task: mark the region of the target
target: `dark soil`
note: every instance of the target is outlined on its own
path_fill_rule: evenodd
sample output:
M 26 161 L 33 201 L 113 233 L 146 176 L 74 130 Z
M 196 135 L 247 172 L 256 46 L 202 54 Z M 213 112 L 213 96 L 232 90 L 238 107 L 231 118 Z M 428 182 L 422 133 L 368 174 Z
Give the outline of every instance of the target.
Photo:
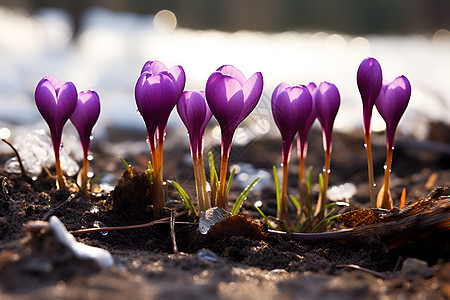
M 36 181 L 27 180 L 18 174 L 9 174 L 0 168 L 0 180 L 5 179 L 5 190 L 0 188 L 0 299 L 274 299 L 379 299 L 450 299 L 450 223 L 447 210 L 437 230 L 415 236 L 412 232 L 421 230 L 430 223 L 419 222 L 410 224 L 407 231 L 392 231 L 398 238 L 400 246 L 393 246 L 388 224 L 384 229 L 390 240 L 374 233 L 370 238 L 345 243 L 334 240 L 301 241 L 281 238 L 270 233 L 252 204 L 259 199 L 264 203 L 261 208 L 266 215 L 276 216 L 276 207 L 273 189 L 249 195 L 239 215 L 213 227 L 206 236 L 198 231 L 198 219 L 188 213 L 176 219 L 175 233 L 178 252 L 174 254 L 174 247 L 169 224 L 158 224 L 144 228 L 110 232 L 106 235 L 95 233 L 75 235 L 78 241 L 108 250 L 114 256 L 115 266 L 101 271 L 90 263 L 78 261 L 63 249 L 50 247 L 37 238 L 26 233 L 23 226 L 30 220 L 46 220 L 52 215 L 57 216 L 69 230 L 92 228 L 95 221 L 100 221 L 108 226 L 119 226 L 141 224 L 153 221 L 152 211 L 146 199 L 149 199 L 148 179 L 143 171 L 149 158 L 149 154 L 111 154 L 97 147 L 93 164 L 96 174 L 110 173 L 117 179 L 124 174 L 112 193 L 84 194 L 57 190 L 53 179 L 44 172 Z M 407 192 L 407 203 L 413 204 L 439 186 L 450 186 L 450 172 L 449 137 L 430 131 L 431 141 L 419 142 L 403 137 L 397 138 L 394 156 L 391 191 L 395 206 L 399 206 L 399 200 L 403 187 Z M 335 133 L 333 139 L 332 170 L 329 186 L 350 182 L 357 186 L 357 193 L 350 201 L 350 207 L 339 208 L 341 213 L 370 206 L 363 139 L 360 134 L 345 134 Z M 281 158 L 281 142 L 277 140 L 257 140 L 243 147 L 233 146 L 231 162 L 250 162 L 257 168 L 271 169 Z M 186 162 L 187 146 L 176 145 L 165 150 L 165 178 L 175 179 L 184 186 L 194 187 L 191 168 Z M 323 163 L 323 154 L 319 132 L 311 132 L 307 164 L 313 166 L 313 179 L 317 177 Z M 385 155 L 384 137 L 375 135 L 373 147 L 376 182 L 381 187 Z M 172 188 L 166 187 L 166 216 L 170 216 L 171 210 L 181 212 L 187 209 Z M 290 189 L 295 194 L 298 172 L 293 154 L 290 170 Z M 132 180 L 116 156 L 121 155 L 134 167 Z M 229 199 L 235 199 L 240 191 L 233 188 Z M 2 165 L 13 153 L 0 155 Z M 448 196 L 449 191 L 441 188 L 439 196 Z M 343 224 L 331 223 L 332 228 L 343 228 Z M 203 249 L 212 250 L 205 259 Z M 294 218 L 295 210 L 290 206 L 290 216 Z M 210 150 L 218 155 L 218 145 Z

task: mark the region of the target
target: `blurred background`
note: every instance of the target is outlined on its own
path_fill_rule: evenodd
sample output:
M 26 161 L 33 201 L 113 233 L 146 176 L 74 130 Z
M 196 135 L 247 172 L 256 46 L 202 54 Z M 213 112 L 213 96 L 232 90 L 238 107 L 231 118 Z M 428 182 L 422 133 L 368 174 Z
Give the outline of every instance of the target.
M 236 143 L 243 144 L 263 135 L 279 137 L 270 110 L 270 97 L 276 85 L 284 81 L 292 84 L 327 81 L 335 83 L 340 90 L 342 103 L 335 125 L 337 130 L 345 132 L 362 132 L 362 105 L 356 82 L 356 72 L 361 61 L 368 56 L 376 57 L 383 69 L 383 77 L 390 81 L 401 74 L 407 76 L 413 86 L 411 101 L 399 127 L 400 132 L 419 141 L 430 139 L 430 128 L 438 124 L 450 125 L 450 0 L 384 0 L 372 1 L 350 0 L 335 1 L 277 0 L 167 0 L 152 1 L 123 0 L 96 1 L 0 0 L 0 135 L 13 141 L 32 129 L 47 129 L 34 104 L 34 89 L 42 76 L 53 75 L 60 79 L 73 81 L 79 90 L 94 89 L 99 93 L 103 109 L 95 131 L 94 143 L 102 141 L 122 141 L 126 139 L 145 139 L 145 125 L 137 113 L 134 98 L 134 86 L 143 64 L 148 60 L 161 60 L 168 66 L 182 64 L 187 74 L 186 90 L 203 90 L 209 75 L 223 64 L 232 64 L 243 71 L 247 77 L 258 71 L 262 71 L 265 81 L 264 94 L 258 106 L 235 136 Z M 171 114 L 168 137 L 182 137 L 189 144 L 182 124 L 175 111 Z M 375 113 L 372 127 L 376 131 L 384 130 L 384 121 Z M 219 131 L 213 125 L 206 143 L 219 141 Z M 442 127 L 444 138 L 448 140 L 448 127 Z M 66 130 L 74 132 L 72 124 L 68 124 Z

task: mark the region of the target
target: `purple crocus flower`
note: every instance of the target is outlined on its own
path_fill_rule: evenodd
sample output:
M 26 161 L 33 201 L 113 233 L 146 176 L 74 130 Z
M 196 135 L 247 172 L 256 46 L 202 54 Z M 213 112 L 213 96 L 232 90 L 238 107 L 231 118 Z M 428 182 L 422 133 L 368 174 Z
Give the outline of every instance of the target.
M 380 91 L 382 86 L 382 70 L 380 65 L 375 58 L 367 58 L 362 61 L 359 67 L 357 73 L 357 82 L 360 93 L 362 98 L 363 106 L 363 114 L 364 130 L 365 134 L 370 134 L 370 128 L 371 124 L 372 114 L 373 107 Z
M 53 146 L 55 153 L 59 155 L 59 152 L 61 141 L 63 127 L 74 111 L 77 105 L 77 91 L 75 86 L 72 82 L 66 81 L 59 81 L 56 77 L 50 76 L 45 76 L 38 84 L 35 91 L 35 101 L 39 111 L 48 125 L 51 133 Z
M 177 109 L 180 116 L 188 131 L 193 157 L 197 157 L 202 150 L 203 146 L 203 136 L 207 123 L 211 120 L 212 114 L 206 102 L 204 91 L 197 92 L 193 91 L 185 91 L 181 96 L 177 104 Z
M 51 76 L 46 76 L 38 84 L 35 91 L 35 101 L 38 109 L 48 125 L 50 130 L 55 158 L 55 162 L 58 179 L 58 187 L 61 188 L 65 185 L 59 159 L 60 149 L 63 127 L 74 111 L 77 105 L 77 90 L 72 82 L 60 81 L 55 77 Z
M 325 154 L 325 161 L 323 177 L 324 187 L 319 196 L 318 203 L 316 207 L 316 212 L 321 218 L 325 213 L 326 198 L 329 174 L 331 170 L 330 165 L 332 146 L 332 132 L 334 121 L 340 105 L 340 95 L 337 87 L 333 84 L 326 82 L 322 82 L 314 92 L 313 97 L 317 115 L 322 127 L 323 143 Z
M 232 65 L 224 65 L 210 76 L 206 84 L 206 98 L 212 113 L 218 121 L 221 128 L 223 146 L 228 152 L 231 145 L 232 138 L 237 127 L 250 113 L 254 108 L 261 97 L 263 85 L 263 78 L 260 72 L 255 73 L 247 80 L 243 73 Z
M 331 152 L 332 144 L 332 131 L 335 118 L 339 109 L 340 103 L 340 96 L 339 92 L 337 88 L 334 84 L 326 82 L 322 82 L 315 90 L 313 94 L 314 103 L 318 118 L 322 126 L 324 148 L 325 152 Z
M 222 138 L 222 155 L 220 177 L 220 182 L 217 205 L 225 209 L 227 208 L 226 179 L 228 160 L 232 139 L 237 126 L 247 117 L 257 104 L 262 93 L 263 85 L 263 78 L 260 72 L 255 73 L 247 80 L 241 71 L 230 65 L 225 65 L 221 67 L 208 78 L 205 91 L 207 101 L 212 113 L 215 117 L 220 125 Z
M 186 91 L 181 96 L 177 104 L 177 109 L 180 116 L 188 131 L 190 142 L 193 161 L 194 173 L 196 185 L 197 196 L 199 208 L 199 212 L 204 211 L 210 207 L 210 203 L 208 200 L 208 195 L 206 189 L 206 179 L 203 161 L 203 137 L 205 129 L 212 116 L 212 114 L 206 102 L 205 95 L 203 91 L 198 92 Z
M 300 86 L 291 86 L 286 83 L 280 83 L 275 89 L 272 95 L 271 103 L 272 113 L 276 124 L 280 131 L 282 138 L 282 150 L 283 172 L 281 196 L 281 205 L 278 210 L 277 217 L 282 220 L 287 220 L 287 187 L 288 167 L 292 145 L 295 134 L 305 126 L 308 119 L 311 114 L 312 106 L 312 97 L 310 92 L 307 87 L 299 85 Z
M 93 126 L 94 126 L 99 116 L 100 112 L 100 101 L 98 95 L 95 91 L 83 91 L 78 94 L 78 102 L 77 106 L 70 119 L 76 128 L 79 134 L 83 150 L 84 157 L 87 157 L 89 153 L 90 142 L 90 138 Z
M 272 111 L 275 122 L 281 133 L 283 142 L 283 162 L 289 159 L 290 152 L 293 140 L 297 131 L 302 130 L 302 132 L 311 113 L 313 104 L 311 95 L 307 87 L 303 86 L 291 86 L 286 83 L 280 83 L 274 90 L 271 103 Z
M 157 61 L 149 61 L 145 63 L 135 87 L 135 97 L 137 106 L 146 124 L 149 142 L 151 146 L 155 146 L 156 132 L 158 127 L 160 139 L 164 137 L 164 133 L 170 113 L 176 104 L 184 88 L 185 82 L 185 74 L 182 66 L 175 66 L 169 69 L 161 62 Z
M 372 208 L 376 206 L 375 192 L 373 168 L 371 140 L 371 124 L 373 107 L 382 87 L 382 72 L 381 67 L 377 60 L 373 58 L 368 58 L 363 60 L 358 69 L 357 76 L 357 82 L 363 104 L 363 120 L 365 144 L 367 154 L 368 168 L 368 174 L 370 193 L 370 200 Z
M 396 129 L 401 118 L 408 105 L 411 93 L 411 86 L 409 80 L 404 76 L 400 76 L 390 83 L 384 82 L 382 89 L 376 100 L 375 104 L 380 114 L 383 118 L 386 124 L 386 135 L 388 148 L 392 148 L 394 144 L 394 138 Z
M 166 126 L 170 114 L 184 90 L 185 80 L 185 74 L 182 66 L 175 66 L 169 69 L 161 62 L 157 61 L 147 61 L 141 70 L 141 74 L 137 81 L 135 89 L 135 98 L 138 109 L 145 122 L 152 156 L 154 181 L 153 182 L 153 199 L 154 217 L 158 218 L 163 209 L 164 205 L 163 180 L 162 172 L 163 160 L 163 145 Z

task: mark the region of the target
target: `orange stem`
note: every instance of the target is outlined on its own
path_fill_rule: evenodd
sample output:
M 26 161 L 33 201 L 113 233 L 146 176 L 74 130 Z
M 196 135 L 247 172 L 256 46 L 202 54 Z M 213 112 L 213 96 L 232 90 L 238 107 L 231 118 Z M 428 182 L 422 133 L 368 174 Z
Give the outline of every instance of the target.
M 227 201 L 226 184 L 226 180 L 228 161 L 228 156 L 222 154 L 220 175 L 219 188 L 217 200 L 217 206 L 222 208 L 226 210 L 227 208 Z
M 65 186 L 65 184 L 61 167 L 59 155 L 55 153 L 55 164 L 57 175 L 57 188 L 60 189 L 64 188 Z
M 368 168 L 369 190 L 370 188 L 370 199 L 371 207 L 376 207 L 375 185 L 374 178 L 373 164 L 372 153 L 371 144 L 370 133 L 366 134 L 365 135 L 365 143 L 367 156 Z

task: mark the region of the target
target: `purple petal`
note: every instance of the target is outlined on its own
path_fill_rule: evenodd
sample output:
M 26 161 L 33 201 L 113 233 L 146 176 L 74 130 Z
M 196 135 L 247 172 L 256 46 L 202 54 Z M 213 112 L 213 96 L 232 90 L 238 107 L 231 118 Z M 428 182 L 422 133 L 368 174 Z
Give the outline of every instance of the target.
M 319 86 L 315 91 L 313 95 L 315 108 L 316 108 L 317 116 L 322 126 L 323 133 L 325 138 L 324 142 L 325 150 L 327 151 L 331 151 L 331 142 L 332 130 L 335 118 L 339 109 L 340 103 L 340 95 L 337 87 L 333 84 L 326 82 L 322 82 Z
M 370 133 L 370 129 L 372 114 L 373 106 L 380 92 L 382 85 L 382 70 L 380 65 L 376 59 L 372 58 L 366 58 L 360 65 L 358 69 L 357 76 L 357 82 L 360 93 L 362 98 L 363 106 L 363 115 L 364 129 L 366 133 Z
M 312 95 L 316 88 L 317 88 L 315 83 L 313 82 L 311 82 L 306 86 L 307 88 L 311 94 Z
M 174 66 L 167 71 L 173 76 L 175 85 L 180 96 L 185 87 L 185 83 L 186 79 L 185 72 L 183 68 L 181 66 L 177 65 L 178 66 Z
M 100 113 L 100 103 L 98 95 L 95 91 L 88 91 L 84 92 L 80 92 L 78 96 L 78 102 L 75 110 L 70 119 L 76 128 L 79 134 L 85 158 L 88 155 L 90 142 L 90 138 L 92 129 L 96 122 Z
M 411 86 L 409 80 L 404 76 L 399 76 L 391 84 L 383 84 L 383 87 L 376 101 L 376 106 L 378 111 L 385 121 L 387 134 L 388 147 L 393 147 L 395 132 L 399 122 L 408 105 L 411 93 Z
M 156 127 L 160 126 L 164 127 L 177 99 L 177 91 L 173 81 L 169 76 L 162 74 L 152 75 L 145 71 L 140 77 L 137 82 L 135 90 L 135 97 L 138 108 L 146 124 L 150 139 L 155 134 Z
M 243 87 L 244 99 L 244 108 L 239 117 L 238 123 L 241 123 L 253 110 L 256 106 L 261 96 L 263 88 L 263 78 L 261 73 L 257 72 L 250 77 L 245 83 Z
M 244 74 L 239 70 L 233 66 L 231 65 L 224 65 L 219 68 L 216 70 L 223 74 L 234 78 L 240 82 L 241 86 L 244 86 L 247 80 Z
M 163 71 L 167 71 L 168 69 L 165 64 L 159 61 L 147 61 L 144 65 L 141 71 L 141 74 L 145 72 L 148 72 L 153 75 L 156 74 L 157 74 Z

